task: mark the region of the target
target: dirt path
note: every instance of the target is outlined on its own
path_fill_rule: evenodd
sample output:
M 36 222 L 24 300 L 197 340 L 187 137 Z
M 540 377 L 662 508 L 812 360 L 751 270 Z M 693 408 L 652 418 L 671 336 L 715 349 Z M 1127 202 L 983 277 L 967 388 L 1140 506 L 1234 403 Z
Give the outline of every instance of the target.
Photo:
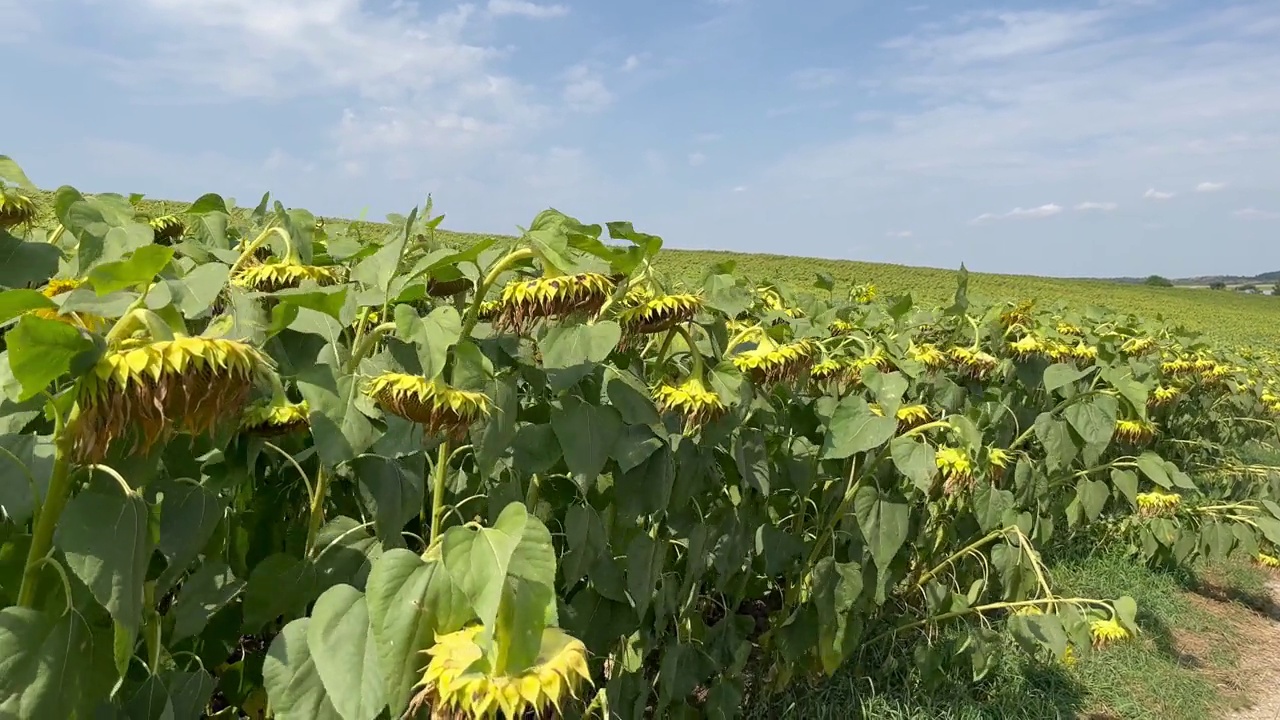
M 1232 613 L 1220 610 L 1214 614 L 1235 626 L 1241 645 L 1237 650 L 1241 658 L 1238 667 L 1228 676 L 1216 678 L 1225 694 L 1246 698 L 1242 708 L 1225 716 L 1223 720 L 1280 720 L 1280 575 L 1269 580 L 1270 603 L 1254 612 L 1237 606 Z

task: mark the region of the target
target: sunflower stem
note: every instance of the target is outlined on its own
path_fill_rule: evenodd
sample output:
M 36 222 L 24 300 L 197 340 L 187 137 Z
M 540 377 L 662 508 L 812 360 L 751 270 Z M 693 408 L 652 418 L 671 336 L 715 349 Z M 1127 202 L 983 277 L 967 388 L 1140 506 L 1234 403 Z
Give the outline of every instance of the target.
M 57 245 L 61 239 L 66 230 L 65 225 L 60 224 L 48 237 L 47 240 L 48 244 Z
M 532 474 L 529 487 L 526 497 L 525 503 L 529 513 L 533 514 L 539 501 L 540 489 L 540 482 L 538 474 Z
M 682 337 L 688 346 L 691 359 L 691 370 L 690 377 L 702 381 L 704 368 L 703 359 L 690 332 L 684 327 L 680 325 L 675 325 L 672 329 Z
M 309 523 L 305 549 L 306 556 L 310 556 L 315 546 L 319 531 L 323 522 L 324 510 L 324 503 L 326 499 L 329 485 L 329 476 L 322 466 L 317 470 L 315 486 L 309 509 Z
M 501 275 L 517 263 L 534 258 L 536 254 L 531 248 L 521 248 L 510 252 L 493 265 L 476 288 L 472 301 L 466 312 L 460 338 L 469 339 L 479 319 L 479 309 L 488 291 Z
M 386 322 L 377 326 L 370 332 L 353 348 L 351 356 L 348 360 L 343 369 L 346 374 L 353 374 L 359 367 L 359 363 L 367 356 L 386 333 L 390 332 L 396 328 L 396 324 L 392 322 Z
M 33 532 L 17 602 L 18 607 L 33 608 L 35 602 L 39 568 L 51 549 L 53 537 L 59 519 L 69 499 L 71 488 L 71 435 L 59 427 L 56 432 L 55 459 L 44 502 L 37 512 L 33 525 Z
M 279 235 L 285 244 L 286 252 L 286 258 L 292 257 L 294 253 L 293 245 L 288 233 L 279 227 L 274 226 L 266 229 L 247 245 L 229 271 L 229 277 L 234 277 L 236 273 L 248 260 L 255 251 L 269 240 L 272 235 Z
M 449 449 L 450 442 L 446 440 L 440 443 L 437 453 L 437 460 L 434 472 L 432 491 L 432 513 L 428 548 L 434 546 L 441 533 L 441 529 L 444 513 L 444 488 L 450 456 Z

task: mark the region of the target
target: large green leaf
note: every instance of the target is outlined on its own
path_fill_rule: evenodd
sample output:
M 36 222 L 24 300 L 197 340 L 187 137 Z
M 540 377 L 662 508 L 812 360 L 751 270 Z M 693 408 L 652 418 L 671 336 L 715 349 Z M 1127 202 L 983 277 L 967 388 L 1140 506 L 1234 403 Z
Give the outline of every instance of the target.
M 560 567 L 566 587 L 571 587 L 587 574 L 588 570 L 607 548 L 607 542 L 604 526 L 597 510 L 589 505 L 573 505 L 567 510 L 565 524 L 565 536 L 566 550 L 560 561 Z
M 551 426 L 560 445 L 566 463 L 571 472 L 591 482 L 602 472 L 623 430 L 621 418 L 613 407 L 592 405 L 573 397 L 567 397 L 563 402 L 563 410 L 552 413 Z
M 379 665 L 377 644 L 370 628 L 369 611 L 365 595 L 349 585 L 338 585 L 326 591 L 315 603 L 307 629 L 306 641 L 312 654 L 312 660 L 333 706 L 344 720 L 374 720 L 386 707 L 384 680 Z
M 1093 367 L 1080 369 L 1072 365 L 1060 363 L 1050 365 L 1044 370 L 1043 381 L 1046 391 L 1052 392 L 1069 385 L 1085 377 L 1093 372 Z
M 861 567 L 855 563 L 838 563 L 831 557 L 825 557 L 819 561 L 813 569 L 814 595 L 813 599 L 818 615 L 818 652 L 824 671 L 830 676 L 856 650 L 861 630 L 860 616 L 852 611 L 863 589 L 863 576 Z
M 33 183 L 30 180 L 18 163 L 8 156 L 4 155 L 0 155 L 0 179 L 32 193 L 38 191 L 38 187 Z
M 225 504 L 218 495 L 199 485 L 165 480 L 153 486 L 160 499 L 160 526 L 158 546 L 168 565 L 157 580 L 156 592 L 162 596 L 173 586 L 208 542 L 218 524 L 222 519 L 226 508 Z
M 26 315 L 4 337 L 8 347 L 8 359 L 13 375 L 21 385 L 22 391 L 17 400 L 26 400 L 44 391 L 51 383 L 69 372 L 74 364 L 80 365 L 82 357 L 96 350 L 93 341 L 69 324 L 55 320 Z
M 897 426 L 897 420 L 893 417 L 882 417 L 874 414 L 865 400 L 857 396 L 849 396 L 838 403 L 828 427 L 823 446 L 822 455 L 823 459 L 840 459 L 873 449 L 887 442 L 892 438 Z
M 910 521 L 910 508 L 905 498 L 893 491 L 882 491 L 873 485 L 864 485 L 857 490 L 853 502 L 854 514 L 872 555 L 872 559 L 882 575 L 886 574 L 890 564 L 908 536 Z
M 1173 484 L 1165 468 L 1165 461 L 1160 456 L 1153 452 L 1148 451 L 1141 454 L 1137 460 L 1138 467 L 1148 479 L 1166 489 L 1172 488 Z
M 289 623 L 271 643 L 262 667 L 263 680 L 275 717 L 281 720 L 345 720 L 336 710 L 320 676 L 308 640 L 310 619 L 302 618 Z
M 420 318 L 410 305 L 398 305 L 395 310 L 395 318 L 398 336 L 413 343 L 417 348 L 423 375 L 428 378 L 435 378 L 443 372 L 450 348 L 459 341 L 461 329 L 461 318 L 457 310 L 449 305 L 436 308 L 424 318 Z
M 1071 435 L 1069 425 L 1064 421 L 1056 418 L 1048 411 L 1038 416 L 1034 425 L 1034 431 L 1037 438 L 1045 449 L 1047 465 L 1051 472 L 1068 466 L 1076 456 L 1079 451 Z
M 197 317 L 210 308 L 227 283 L 229 275 L 229 266 L 215 262 L 211 262 L 196 266 L 189 272 L 179 278 L 165 280 L 174 302 L 185 317 L 190 318 Z
M 1114 397 L 1102 395 L 1088 398 L 1070 405 L 1063 412 L 1067 421 L 1086 443 L 1094 445 L 1106 444 L 1111 438 L 1115 429 L 1118 410 L 1118 403 Z
M 361 378 L 345 373 L 332 365 L 318 363 L 300 370 L 297 380 L 298 389 L 309 404 L 311 427 L 317 450 L 325 464 L 331 467 L 353 459 L 371 446 L 376 438 L 373 424 L 359 409 Z
M 11 521 L 20 525 L 26 523 L 31 516 L 37 500 L 43 497 L 52 469 L 55 450 L 52 438 L 30 434 L 8 434 L 0 436 L 0 491 L 0 506 Z
M 71 718 L 97 698 L 87 697 L 97 683 L 94 677 L 104 672 L 94 652 L 94 638 L 80 613 L 71 612 L 58 617 L 27 608 L 7 607 L 0 610 L 0 717 L 16 720 L 43 718 Z
M 55 540 L 65 555 L 68 567 L 89 589 L 96 600 L 108 610 L 117 623 L 134 631 L 141 623 L 147 565 L 156 543 L 159 528 L 145 500 L 138 496 L 85 491 L 70 500 L 60 518 Z
M 890 444 L 890 454 L 896 468 L 920 490 L 926 492 L 931 488 L 934 477 L 937 473 L 936 460 L 936 453 L 932 446 L 913 438 L 902 436 L 893 439 Z
M 29 285 L 42 285 L 57 272 L 62 255 L 58 247 L 42 242 L 28 242 L 0 230 L 0 287 L 19 288 Z
M 40 309 L 54 309 L 59 306 L 39 291 L 27 289 L 14 289 L 0 292 L 0 323 L 4 323 L 29 311 Z
M 134 250 L 126 260 L 104 263 L 93 268 L 88 275 L 88 279 L 98 296 L 148 283 L 172 261 L 174 252 L 172 248 L 158 245 L 145 245 Z
M 423 456 L 419 455 L 396 459 L 372 455 L 362 455 L 351 462 L 352 472 L 364 490 L 365 505 L 373 514 L 378 537 L 389 547 L 402 546 L 403 541 L 400 534 L 409 520 L 419 514 L 423 506 L 424 495 L 423 470 Z
M 246 585 L 244 581 L 237 579 L 228 566 L 220 561 L 208 561 L 203 564 L 184 581 L 171 611 L 174 618 L 174 625 L 171 641 L 175 643 L 185 638 L 196 636 L 202 632 L 211 618 L 240 595 Z
M 599 363 L 604 361 L 616 347 L 621 338 L 621 327 L 614 321 L 603 321 L 592 325 L 582 324 L 571 324 L 557 325 L 549 327 L 539 343 L 543 356 L 543 366 L 548 369 L 565 369 L 588 363 Z
M 248 632 L 257 632 L 265 625 L 283 615 L 288 619 L 302 615 L 306 606 L 314 596 L 316 582 L 314 566 L 310 562 L 282 553 L 277 553 L 269 556 L 256 565 L 251 571 L 245 593 L 243 608 L 244 629 Z
M 555 556 L 549 532 L 536 517 L 530 516 L 522 503 L 511 503 L 502 512 L 492 527 L 452 527 L 443 536 L 442 557 L 445 568 L 453 582 L 469 600 L 472 609 L 484 627 L 491 627 L 497 615 L 508 575 L 553 588 L 555 577 Z
M 638 616 L 643 618 L 653 600 L 665 561 L 666 544 L 654 539 L 644 532 L 638 532 L 627 545 L 626 564 L 627 592 Z

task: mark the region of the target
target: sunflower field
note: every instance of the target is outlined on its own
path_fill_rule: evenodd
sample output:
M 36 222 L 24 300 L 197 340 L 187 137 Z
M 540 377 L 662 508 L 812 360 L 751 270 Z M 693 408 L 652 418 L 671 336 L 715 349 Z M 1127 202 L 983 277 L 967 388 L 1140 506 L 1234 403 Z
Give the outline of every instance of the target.
M 1174 328 L 1104 311 L 1058 312 L 1027 303 L 971 303 L 963 269 L 952 302 L 935 308 L 822 279 L 799 289 L 747 282 L 723 264 L 683 287 L 670 283 L 655 263 L 663 241 L 624 222 L 589 225 L 552 209 L 537 215 L 513 247 L 481 242 L 459 249 L 438 242 L 430 201 L 379 238 L 268 200 L 243 211 L 210 194 L 171 216 L 146 217 L 135 197 L 58 189 L 51 209 L 34 206 L 35 189 L 13 161 L 0 156 L 0 718 L 323 718 L 736 717 L 750 700 L 845 668 L 872 673 L 907 665 L 923 685 L 949 675 L 982 684 L 1004 653 L 1033 653 L 1048 663 L 1076 663 L 1140 633 L 1132 598 L 1059 596 L 1044 559 L 1074 544 L 1117 544 L 1142 562 L 1171 565 L 1238 554 L 1280 563 L 1280 488 L 1271 469 L 1236 460 L 1235 448 L 1276 439 L 1280 375 L 1270 355 L 1231 354 Z

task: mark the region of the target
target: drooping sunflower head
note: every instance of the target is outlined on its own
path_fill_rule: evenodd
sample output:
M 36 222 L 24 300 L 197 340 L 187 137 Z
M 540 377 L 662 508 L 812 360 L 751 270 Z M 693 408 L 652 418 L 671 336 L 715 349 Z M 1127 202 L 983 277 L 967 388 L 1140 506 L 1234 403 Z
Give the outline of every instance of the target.
M 559 714 L 567 698 L 575 698 L 582 685 L 593 683 L 587 663 L 585 644 L 557 628 L 544 628 L 539 655 L 528 668 L 493 668 L 478 640 L 482 626 L 474 625 L 456 632 L 436 637 L 434 645 L 425 652 L 431 657 L 416 688 L 421 688 L 410 704 L 410 716 L 414 716 L 421 708 L 430 707 L 433 718 L 499 718 L 549 717 Z
M 828 357 L 813 364 L 810 369 L 810 378 L 818 382 L 824 382 L 845 379 L 851 375 L 851 364 L 844 359 Z
M 253 265 L 240 271 L 232 281 L 237 286 L 262 292 L 271 292 L 299 287 L 303 281 L 311 280 L 322 286 L 336 284 L 340 278 L 338 273 L 334 268 L 328 267 L 304 265 L 296 262 L 280 261 Z
M 1104 620 L 1093 620 L 1090 624 L 1090 633 L 1094 647 L 1099 648 L 1127 640 L 1131 637 L 1131 633 L 1115 619 L 1111 618 Z
M 1262 552 L 1258 552 L 1253 557 L 1254 562 L 1263 567 L 1274 569 L 1280 568 L 1280 559 L 1272 555 Z
M 804 317 L 805 313 L 799 308 L 787 305 L 784 299 L 777 289 L 770 286 L 759 286 L 755 291 L 758 307 L 764 311 L 777 311 L 790 318 Z
M 184 222 L 178 216 L 170 214 L 157 217 L 147 221 L 153 232 L 156 243 L 166 245 L 182 237 L 186 229 Z
M 849 301 L 858 304 L 869 304 L 873 302 L 878 294 L 877 288 L 874 284 L 868 283 L 855 285 L 849 292 Z
M 464 437 L 469 426 L 489 413 L 490 401 L 484 394 L 451 387 L 438 378 L 429 380 L 425 377 L 400 373 L 385 373 L 374 378 L 365 389 L 366 394 L 375 399 L 385 411 L 422 425 L 428 435 L 445 435 L 455 440 Z
M 719 395 L 707 387 L 700 378 L 691 377 L 678 384 L 665 383 L 654 389 L 654 399 L 660 412 L 668 412 L 683 418 L 685 434 L 691 434 L 700 428 L 720 417 L 727 411 L 727 407 Z
M 918 345 L 912 344 L 908 349 L 907 353 L 909 358 L 924 365 L 927 369 L 934 370 L 941 368 L 946 364 L 947 358 L 941 350 L 931 343 Z
M 1071 348 L 1071 355 L 1072 359 L 1082 362 L 1092 362 L 1096 360 L 1098 355 L 1098 348 L 1081 341 Z
M 81 279 L 69 278 L 52 278 L 47 283 L 45 287 L 40 290 L 41 294 L 51 299 L 79 288 L 83 285 L 85 281 Z
M 1045 353 L 1046 348 L 1044 340 L 1032 334 L 1028 334 L 1010 344 L 1009 347 L 1012 354 L 1017 358 L 1024 361 L 1032 359 Z
M 901 405 L 895 414 L 899 424 L 898 428 L 900 432 L 908 430 L 929 422 L 933 419 L 932 413 L 926 405 L 920 404 Z
M 578 274 L 513 281 L 504 287 L 499 300 L 499 306 L 494 322 L 497 327 L 515 332 L 524 332 L 539 320 L 561 318 L 577 312 L 594 313 L 602 307 L 614 290 L 616 284 L 610 278 L 598 273 L 582 273 Z
M 973 464 L 967 452 L 961 448 L 949 447 L 941 447 L 936 450 L 935 457 L 935 463 L 944 481 L 944 493 L 948 495 L 954 494 L 970 486 L 973 480 Z
M 1152 351 L 1156 348 L 1156 342 L 1154 338 L 1144 336 L 1130 338 L 1122 343 L 1121 348 L 1121 352 L 1129 356 L 1139 356 L 1144 355 Z
M 1141 445 L 1150 442 L 1155 436 L 1157 429 L 1153 422 L 1134 419 L 1122 419 L 1117 421 L 1115 433 L 1116 438 L 1123 442 L 1133 445 Z
M 497 318 L 501 309 L 502 305 L 501 301 L 497 300 L 483 301 L 478 308 L 477 316 L 480 321 L 490 322 Z
M 1071 323 L 1064 321 L 1059 321 L 1056 326 L 1056 330 L 1060 335 L 1069 336 L 1082 336 L 1084 333 L 1080 327 Z
M 0 229 L 6 229 L 21 225 L 30 225 L 35 219 L 37 212 L 35 205 L 28 197 L 11 190 L 0 188 Z
M 1155 408 L 1166 407 L 1175 401 L 1182 392 L 1179 388 L 1170 386 L 1160 385 L 1153 389 L 1147 400 L 1148 407 Z
M 271 369 L 271 361 L 253 346 L 235 340 L 180 336 L 168 341 L 130 342 L 117 349 L 109 350 L 99 361 L 95 369 L 81 380 L 77 397 L 81 412 L 73 432 L 76 455 L 83 461 L 95 462 L 103 458 L 111 445 L 118 440 L 133 439 L 134 447 L 145 453 L 160 439 L 173 432 L 200 435 L 210 434 L 226 422 L 240 418 L 254 384 Z
M 953 347 L 949 354 L 949 358 L 954 368 L 960 373 L 974 380 L 981 381 L 990 376 L 998 366 L 998 359 L 984 351 L 976 350 L 966 347 Z
M 703 299 L 697 294 L 670 294 L 650 298 L 635 304 L 619 313 L 618 320 L 625 332 L 635 334 L 650 334 L 664 331 L 675 325 L 691 320 L 703 306 Z
M 1139 516 L 1143 518 L 1158 517 L 1166 517 L 1175 513 L 1180 506 L 1182 500 L 1180 495 L 1155 490 L 1147 493 L 1139 493 L 1136 498 Z
M 829 324 L 828 329 L 833 337 L 843 336 L 850 334 L 856 330 L 856 325 L 845 320 L 836 319 Z
M 1163 374 L 1175 376 L 1184 375 L 1195 371 L 1195 366 L 1193 361 L 1184 357 L 1177 357 L 1173 359 L 1165 361 L 1161 363 L 1160 369 Z
M 286 400 L 267 400 L 253 405 L 246 409 L 241 421 L 240 430 L 247 434 L 261 436 L 275 436 L 291 434 L 309 427 L 309 405 L 305 400 L 299 403 L 293 403 Z
M 808 371 L 819 348 L 817 344 L 808 339 L 782 344 L 775 343 L 766 337 L 754 348 L 733 356 L 733 363 L 739 370 L 748 375 L 759 384 L 768 384 L 795 380 L 801 377 Z
M 1020 326 L 1024 328 L 1029 327 L 1032 321 L 1032 313 L 1034 309 L 1035 300 L 1025 300 L 1010 307 L 1000 314 L 1000 324 L 1007 329 L 1016 326 Z
M 987 459 L 988 471 L 993 479 L 997 481 L 1003 477 L 1013 459 L 1010 452 L 1001 448 L 989 448 L 987 454 Z

